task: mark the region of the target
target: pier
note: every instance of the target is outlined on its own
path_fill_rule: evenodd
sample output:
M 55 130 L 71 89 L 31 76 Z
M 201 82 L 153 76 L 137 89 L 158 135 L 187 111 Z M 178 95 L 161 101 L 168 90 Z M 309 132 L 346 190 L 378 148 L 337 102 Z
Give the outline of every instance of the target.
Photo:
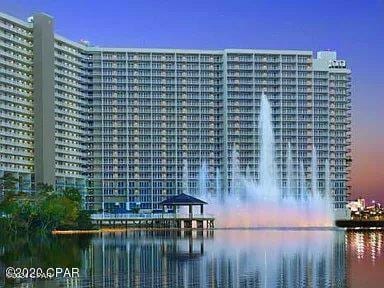
M 159 204 L 163 207 L 162 213 L 102 213 L 92 214 L 91 217 L 92 223 L 100 227 L 106 226 L 113 227 L 156 228 L 192 229 L 210 229 L 214 228 L 214 223 L 215 219 L 213 215 L 207 214 L 204 213 L 204 207 L 207 203 L 201 200 L 186 194 L 182 193 L 178 195 L 170 197 Z M 188 206 L 188 213 L 180 213 L 178 211 L 181 206 Z M 200 206 L 200 213 L 193 213 L 194 206 Z
M 336 220 L 335 223 L 337 227 L 348 228 L 383 228 L 384 230 L 384 220 L 366 219 L 346 219 L 344 220 Z
M 92 223 L 100 227 L 106 226 L 113 227 L 123 227 L 146 228 L 158 228 L 199 229 L 207 229 L 214 228 L 214 218 L 212 215 L 204 214 L 193 214 L 192 217 L 188 214 L 174 213 L 134 213 L 111 214 L 109 213 L 91 214 Z

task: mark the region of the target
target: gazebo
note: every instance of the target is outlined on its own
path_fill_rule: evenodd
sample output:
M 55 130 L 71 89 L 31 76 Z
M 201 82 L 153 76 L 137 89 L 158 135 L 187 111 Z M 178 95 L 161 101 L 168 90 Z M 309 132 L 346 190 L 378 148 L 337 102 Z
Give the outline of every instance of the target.
M 172 196 L 161 202 L 160 204 L 163 208 L 163 211 L 165 206 L 170 206 L 176 211 L 175 207 L 176 208 L 182 206 L 188 206 L 189 208 L 189 218 L 193 218 L 193 206 L 200 206 L 200 213 L 204 215 L 204 207 L 207 203 L 207 202 L 186 194 L 182 193 L 175 196 Z

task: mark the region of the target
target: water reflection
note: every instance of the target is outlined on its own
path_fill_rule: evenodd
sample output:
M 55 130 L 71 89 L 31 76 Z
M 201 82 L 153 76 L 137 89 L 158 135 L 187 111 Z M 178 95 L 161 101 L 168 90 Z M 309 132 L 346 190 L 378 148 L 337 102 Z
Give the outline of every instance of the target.
M 361 231 L 352 231 L 347 234 L 347 245 L 350 245 L 349 249 L 352 256 L 359 260 L 363 260 L 365 258 L 369 257 L 372 262 L 373 263 L 382 258 L 383 246 L 383 231 Z
M 20 258 L 10 258 L 11 249 L 5 244 L 0 255 L 1 270 L 10 265 L 18 265 L 39 266 L 43 265 L 81 267 L 81 278 L 74 281 L 57 280 L 46 282 L 6 282 L 12 287 L 31 287 L 35 284 L 39 287 L 348 287 L 346 264 L 346 235 L 344 231 L 320 230 L 218 230 L 189 232 L 173 231 L 135 231 L 95 235 L 82 240 L 78 237 L 61 237 L 52 239 L 47 246 L 31 253 L 30 248 L 37 244 L 22 248 L 29 252 L 23 252 Z M 375 255 L 378 255 L 377 245 Z M 376 238 L 372 236 L 369 241 Z
M 382 287 L 382 274 L 384 270 L 384 257 L 383 250 L 384 230 L 357 230 L 355 231 L 351 231 L 346 234 L 346 246 L 348 267 L 347 272 L 351 284 L 350 288 L 371 287 Z
M 39 267 L 46 269 L 50 267 L 82 267 L 85 253 L 92 245 L 90 235 L 83 235 L 81 236 L 75 235 L 68 237 L 58 237 L 38 235 L 33 236 L 25 235 L 6 235 L 6 233 L 0 233 L 0 287 L 58 287 L 59 282 L 53 281 L 38 281 L 5 279 L 5 269 L 8 267 L 18 267 L 22 268 Z

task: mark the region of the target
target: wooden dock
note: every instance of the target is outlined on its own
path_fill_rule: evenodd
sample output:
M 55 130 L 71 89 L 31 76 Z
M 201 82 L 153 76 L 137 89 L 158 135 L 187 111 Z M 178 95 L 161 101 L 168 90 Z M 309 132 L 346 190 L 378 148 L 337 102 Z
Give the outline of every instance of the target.
M 384 228 L 384 220 L 380 220 L 360 219 L 347 219 L 345 220 L 336 220 L 335 222 L 336 226 L 344 228 Z
M 100 213 L 91 215 L 92 223 L 100 227 L 118 227 L 151 228 L 164 228 L 187 229 L 210 229 L 214 228 L 214 222 L 215 218 L 211 215 L 205 214 L 193 214 L 167 213 L 145 213 L 140 214 L 130 213 L 115 214 L 111 213 Z

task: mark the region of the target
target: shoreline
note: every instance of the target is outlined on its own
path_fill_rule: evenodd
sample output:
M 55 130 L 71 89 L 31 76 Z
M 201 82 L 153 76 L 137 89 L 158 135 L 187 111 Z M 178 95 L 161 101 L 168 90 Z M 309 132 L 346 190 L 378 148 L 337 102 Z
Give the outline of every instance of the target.
M 51 231 L 52 236 L 53 235 L 57 235 L 76 234 L 95 234 L 104 233 L 117 232 L 136 231 L 140 230 L 151 231 L 172 231 L 170 230 L 179 231 L 208 231 L 217 230 L 215 229 L 207 229 L 185 228 L 149 228 L 137 227 L 119 228 L 115 227 L 117 228 L 104 228 L 88 230 L 55 230 Z
M 316 230 L 323 231 L 327 231 L 340 229 L 347 230 L 368 230 L 372 229 L 379 230 L 384 229 L 384 227 L 378 226 L 356 226 L 342 227 L 337 225 L 332 227 L 253 227 L 223 228 L 204 229 L 188 228 L 145 228 L 141 227 L 117 228 L 104 228 L 88 230 L 55 230 L 51 231 L 51 235 L 63 235 L 86 234 L 91 234 L 112 233 L 116 232 L 139 231 L 139 230 L 146 231 L 210 231 L 241 230 L 290 230 L 294 231 L 307 230 L 312 231 Z
M 363 228 L 367 229 L 372 228 L 384 228 L 384 220 L 380 220 L 360 219 L 346 219 L 344 220 L 337 220 L 335 221 L 335 225 L 342 228 L 355 228 L 353 229 L 359 228 Z
M 55 230 L 51 231 L 51 234 L 56 235 L 75 234 L 96 234 L 108 232 L 121 232 L 130 230 L 130 228 L 103 228 L 99 229 L 83 230 Z

